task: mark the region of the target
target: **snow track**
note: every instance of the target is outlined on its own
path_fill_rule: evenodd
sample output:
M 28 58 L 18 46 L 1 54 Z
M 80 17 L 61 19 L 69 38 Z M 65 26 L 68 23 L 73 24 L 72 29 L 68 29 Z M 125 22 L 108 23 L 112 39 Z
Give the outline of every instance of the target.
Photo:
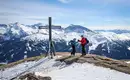
M 34 72 L 32 71 L 34 67 L 35 68 L 40 65 L 45 63 L 51 59 L 45 58 L 40 59 L 39 61 L 35 62 L 36 61 L 31 62 L 27 62 L 23 63 L 11 68 L 4 70 L 6 71 L 0 72 L 2 73 L 1 78 L 2 76 L 2 80 L 8 80 L 19 77 L 21 75 L 27 72 L 31 72 L 29 71 Z
M 60 56 L 56 56 L 56 57 L 53 58 L 55 59 L 50 59 L 49 57 L 43 58 L 37 61 L 27 62 L 19 64 L 13 67 L 9 68 L 2 72 L 1 73 L 0 79 L 5 80 L 16 79 L 20 76 L 26 73 L 32 72 L 30 73 L 42 71 L 43 72 L 48 72 L 53 70 L 54 68 L 57 69 L 61 68 L 65 66 L 65 63 L 62 63 L 58 61 L 56 61 L 54 60 Z

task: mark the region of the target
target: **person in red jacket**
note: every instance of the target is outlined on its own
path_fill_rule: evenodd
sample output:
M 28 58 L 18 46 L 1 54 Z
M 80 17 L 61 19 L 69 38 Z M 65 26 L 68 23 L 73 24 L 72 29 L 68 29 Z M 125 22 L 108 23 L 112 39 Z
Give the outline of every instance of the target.
M 85 46 L 87 42 L 85 37 L 82 35 L 81 36 L 81 40 L 77 40 L 80 42 L 81 42 L 82 50 L 82 56 L 85 55 L 86 55 L 86 53 Z

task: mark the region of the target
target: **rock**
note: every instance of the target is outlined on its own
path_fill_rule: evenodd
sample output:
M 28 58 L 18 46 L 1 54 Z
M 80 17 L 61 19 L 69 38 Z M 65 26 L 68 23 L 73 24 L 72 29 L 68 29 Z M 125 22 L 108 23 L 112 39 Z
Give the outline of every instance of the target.
M 19 77 L 20 80 L 26 80 L 24 79 L 31 80 L 39 80 L 36 75 L 33 74 L 33 73 L 30 73 L 26 74 L 22 76 Z
M 48 76 L 44 77 L 38 76 L 39 80 L 52 80 L 51 77 Z
M 44 77 L 40 76 L 36 76 L 36 75 L 32 73 L 28 73 L 28 74 L 23 75 L 19 77 L 19 80 L 52 80 L 51 77 L 48 76 Z

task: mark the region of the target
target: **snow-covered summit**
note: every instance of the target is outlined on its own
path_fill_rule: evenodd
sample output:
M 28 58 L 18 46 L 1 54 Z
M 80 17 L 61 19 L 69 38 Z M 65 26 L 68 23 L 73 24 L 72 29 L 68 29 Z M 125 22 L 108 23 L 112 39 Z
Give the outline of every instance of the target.
M 91 31 L 91 30 L 80 25 L 72 25 L 74 24 L 69 25 L 66 29 L 65 27 L 65 32 L 68 32 L 66 33 L 71 32 L 84 33 L 86 31 Z
M 27 72 L 34 73 L 38 76 L 42 76 L 44 77 L 49 76 L 53 79 L 51 80 L 87 80 L 85 79 L 94 80 L 121 80 L 126 79 L 124 80 L 129 80 L 130 76 L 130 75 L 125 73 L 114 70 L 111 69 L 107 67 L 107 68 L 99 66 L 95 66 L 94 64 L 87 63 L 87 61 L 87 60 L 85 61 L 85 58 L 86 57 L 80 57 L 83 62 L 76 62 L 73 60 L 71 61 L 74 61 L 73 63 L 68 65 L 67 63 L 58 61 L 57 59 L 62 57 L 62 54 L 61 56 L 57 57 L 59 56 L 54 57 L 54 59 L 43 58 L 37 61 L 27 62 L 22 63 L 17 65 L 10 68 L 5 69 L 5 71 L 3 71 L 2 79 L 4 80 L 8 79 L 8 80 L 17 76 L 17 77 L 22 76 L 19 74 L 25 73 L 29 73 Z M 112 63 L 111 61 L 111 60 L 104 57 L 97 57 L 94 59 L 99 59 L 104 60 L 104 62 L 109 62 L 109 64 L 107 65 L 111 66 L 111 63 L 113 64 L 112 65 L 116 65 L 119 66 L 118 62 L 119 64 L 119 62 L 123 63 L 120 61 L 112 60 L 115 62 Z M 88 59 L 88 61 L 89 62 L 93 62 L 93 57 L 92 57 L 89 55 L 86 59 Z M 103 65 L 99 63 L 102 62 L 103 61 L 97 60 L 100 61 L 100 62 L 96 63 L 101 65 Z M 126 66 L 127 64 L 127 63 L 125 64 L 120 64 Z M 128 69 L 130 68 L 126 68 L 123 70 Z M 71 57 L 71 59 L 73 58 L 74 60 L 74 57 Z M 120 68 L 124 68 L 122 67 L 120 66 Z M 121 70 L 122 72 L 122 69 L 118 69 Z M 90 58 L 91 61 L 89 61 Z M 70 60 L 69 58 L 68 60 Z M 116 63 L 118 64 L 115 64 Z

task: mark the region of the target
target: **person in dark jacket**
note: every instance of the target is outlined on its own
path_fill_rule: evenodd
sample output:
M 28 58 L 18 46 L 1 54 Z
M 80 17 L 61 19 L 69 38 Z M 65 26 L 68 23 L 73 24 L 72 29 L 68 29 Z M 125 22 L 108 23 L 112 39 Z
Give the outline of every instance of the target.
M 74 55 L 75 56 L 76 51 L 76 47 L 77 41 L 76 43 L 76 38 L 75 38 L 69 42 L 69 46 L 70 44 L 72 48 L 71 55 Z
M 81 42 L 82 50 L 82 56 L 86 55 L 86 51 L 85 46 L 87 43 L 86 39 L 82 34 L 81 36 L 81 40 L 77 40 L 80 42 Z

